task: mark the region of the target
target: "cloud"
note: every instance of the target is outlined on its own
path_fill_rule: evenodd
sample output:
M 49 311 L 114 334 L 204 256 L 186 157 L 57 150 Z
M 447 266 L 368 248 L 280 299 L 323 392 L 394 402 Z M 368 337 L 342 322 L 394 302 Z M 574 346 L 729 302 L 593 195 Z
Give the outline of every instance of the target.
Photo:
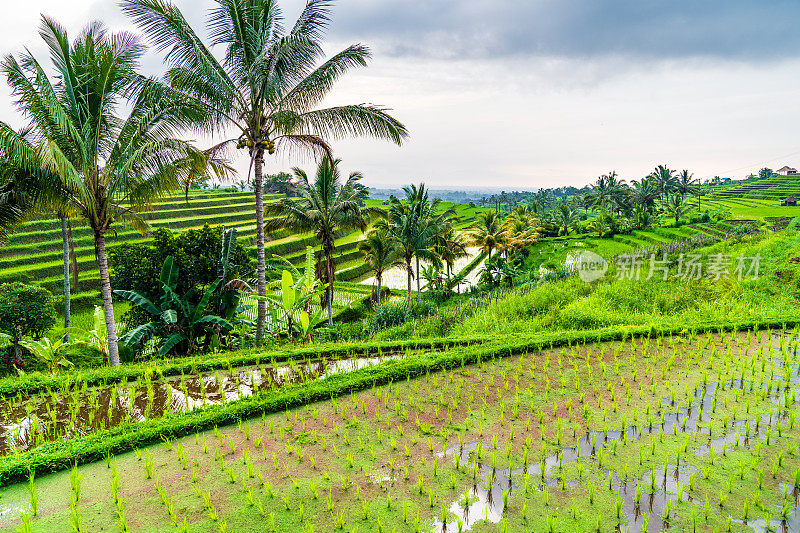
M 589 58 L 607 56 L 647 59 L 718 58 L 746 61 L 782 59 L 800 56 L 800 36 L 795 27 L 800 17 L 800 2 L 781 0 L 752 1 L 748 0 L 513 0 L 346 0 L 337 5 L 331 35 L 346 40 L 366 40 L 386 55 L 484 59 L 510 56 L 535 57 Z

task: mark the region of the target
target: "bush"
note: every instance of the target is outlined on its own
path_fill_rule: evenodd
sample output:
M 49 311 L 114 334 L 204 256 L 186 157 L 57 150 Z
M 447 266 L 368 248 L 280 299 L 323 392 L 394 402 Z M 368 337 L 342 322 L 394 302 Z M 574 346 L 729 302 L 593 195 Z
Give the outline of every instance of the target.
M 365 320 L 363 329 L 368 332 L 375 333 L 383 329 L 402 325 L 411 320 L 419 317 L 435 315 L 439 308 L 436 303 L 427 299 L 423 299 L 419 302 L 412 300 L 411 305 L 407 306 L 404 302 L 387 302 L 378 307 L 370 317 Z
M 162 294 L 161 285 L 159 281 L 162 266 L 167 257 L 173 256 L 174 264 L 180 271 L 176 294 L 185 294 L 197 287 L 204 287 L 218 278 L 219 274 L 218 270 L 224 227 L 211 228 L 206 225 L 201 229 L 175 234 L 163 228 L 155 229 L 153 236 L 153 245 L 124 243 L 109 250 L 109 261 L 112 287 L 117 290 L 132 290 L 145 295 L 150 301 L 157 302 Z M 248 278 L 254 275 L 253 261 L 245 247 L 241 243 L 237 243 L 233 256 L 229 260 L 236 270 L 230 277 Z M 150 316 L 139 308 L 134 307 L 122 318 L 127 327 L 132 328 L 150 321 Z M 195 291 L 193 303 L 197 303 L 201 291 Z
M 41 337 L 55 325 L 56 317 L 52 294 L 44 288 L 26 285 L 20 282 L 0 284 L 0 332 L 10 336 L 14 346 L 14 356 L 10 363 L 20 368 L 24 366 L 22 359 L 23 351 L 19 341 L 26 337 L 37 339 Z

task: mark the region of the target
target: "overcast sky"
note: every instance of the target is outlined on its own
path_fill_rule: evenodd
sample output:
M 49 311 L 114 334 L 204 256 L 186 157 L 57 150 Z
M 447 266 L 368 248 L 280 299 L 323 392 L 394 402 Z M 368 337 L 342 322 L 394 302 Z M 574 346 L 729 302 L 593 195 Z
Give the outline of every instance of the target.
M 639 179 L 659 163 L 694 172 L 697 177 L 743 176 L 762 167 L 800 166 L 800 31 L 800 2 L 793 0 L 534 0 L 342 0 L 336 7 L 327 42 L 330 54 L 355 41 L 370 45 L 375 53 L 371 65 L 344 78 L 329 98 L 329 104 L 372 102 L 389 107 L 408 127 L 412 136 L 402 148 L 366 139 L 338 142 L 333 145 L 346 170 L 362 170 L 367 185 L 382 186 L 424 181 L 434 187 L 495 186 L 507 189 L 583 185 L 613 168 L 625 179 Z M 0 29 L 0 51 L 17 53 L 25 46 L 46 59 L 37 31 L 40 12 L 59 19 L 73 35 L 89 20 L 102 19 L 113 29 L 131 28 L 114 0 L 4 0 Z M 202 35 L 205 11 L 213 0 L 175 0 Z M 0 97 L 0 119 L 19 125 L 4 84 Z M 269 160 L 267 170 L 276 171 L 309 161 Z M 153 52 L 142 67 L 150 73 L 159 73 L 161 59 Z M 293 19 L 304 1 L 283 0 L 286 16 Z M 246 175 L 246 162 L 237 159 L 237 167 Z

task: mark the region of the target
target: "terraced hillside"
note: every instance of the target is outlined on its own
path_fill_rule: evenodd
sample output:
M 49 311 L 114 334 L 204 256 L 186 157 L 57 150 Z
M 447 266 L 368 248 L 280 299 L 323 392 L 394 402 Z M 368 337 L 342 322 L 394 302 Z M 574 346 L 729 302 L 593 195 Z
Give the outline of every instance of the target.
M 700 201 L 700 207 L 702 211 L 708 210 L 713 211 L 722 211 L 727 213 L 726 217 L 735 220 L 769 221 L 774 218 L 792 218 L 800 216 L 800 207 L 791 207 L 781 206 L 779 199 L 770 199 L 743 197 L 724 197 L 715 195 L 702 197 Z M 689 204 L 693 206 L 692 211 L 697 209 L 697 197 L 689 199 Z
M 178 231 L 201 228 L 205 225 L 237 228 L 241 240 L 253 246 L 256 231 L 253 193 L 222 190 L 191 190 L 188 204 L 181 195 L 166 198 L 155 204 L 145 217 L 152 228 L 166 228 Z M 21 281 L 46 287 L 58 296 L 62 289 L 63 275 L 61 230 L 58 219 L 44 217 L 25 224 L 11 237 L 0 253 L 0 281 Z M 94 254 L 93 236 L 87 226 L 73 227 L 73 237 L 79 273 L 78 287 L 73 287 L 73 302 L 76 307 L 91 305 L 99 298 L 99 275 Z M 367 268 L 360 259 L 356 247 L 361 234 L 353 233 L 337 239 L 337 279 L 344 281 L 355 281 L 366 276 Z M 298 264 L 302 262 L 306 245 L 319 247 L 313 234 L 299 235 L 284 231 L 268 234 L 267 255 L 274 254 L 283 256 Z M 107 247 L 112 248 L 124 242 L 147 242 L 149 237 L 119 225 L 116 235 L 109 235 Z M 474 217 L 476 210 L 460 204 L 445 204 L 456 208 L 459 227 L 467 226 Z M 279 195 L 265 195 L 265 202 L 274 201 Z M 368 204 L 380 205 L 379 201 L 369 199 Z
M 740 184 L 717 189 L 713 194 L 714 197 L 723 198 L 754 198 L 775 200 L 784 198 L 790 195 L 800 198 L 800 174 L 791 174 L 786 176 L 774 176 L 770 178 L 762 179 L 751 179 L 745 180 Z

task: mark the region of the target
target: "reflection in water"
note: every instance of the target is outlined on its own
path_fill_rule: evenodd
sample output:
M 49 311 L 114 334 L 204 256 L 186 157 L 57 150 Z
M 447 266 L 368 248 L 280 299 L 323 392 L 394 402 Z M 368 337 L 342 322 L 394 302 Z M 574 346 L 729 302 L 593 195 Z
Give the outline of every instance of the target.
M 84 435 L 100 429 L 114 427 L 126 421 L 140 421 L 228 402 L 293 383 L 299 383 L 361 368 L 400 357 L 393 355 L 377 357 L 351 358 L 333 360 L 309 360 L 299 363 L 243 368 L 228 372 L 184 376 L 154 381 L 149 374 L 129 386 L 124 384 L 87 390 L 85 383 L 76 385 L 74 389 L 59 390 L 19 400 L 11 399 L 0 405 L 0 455 L 31 449 L 45 442 Z

